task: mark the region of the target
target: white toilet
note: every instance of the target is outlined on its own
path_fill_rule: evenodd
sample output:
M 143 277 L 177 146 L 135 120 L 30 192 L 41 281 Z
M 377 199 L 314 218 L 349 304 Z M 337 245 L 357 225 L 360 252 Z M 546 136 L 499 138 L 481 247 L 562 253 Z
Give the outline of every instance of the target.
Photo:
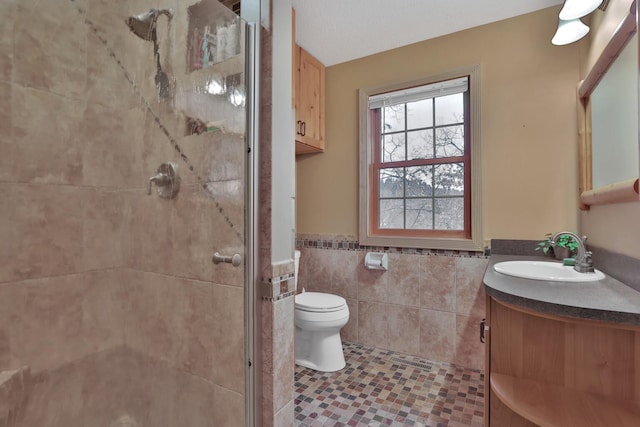
M 347 323 L 349 319 L 349 310 L 345 299 L 339 296 L 325 293 L 307 292 L 303 292 L 295 296 L 295 364 L 322 372 L 333 372 L 344 368 L 346 364 L 340 336 L 340 331 Z M 300 251 L 295 250 L 295 284 L 297 288 Z

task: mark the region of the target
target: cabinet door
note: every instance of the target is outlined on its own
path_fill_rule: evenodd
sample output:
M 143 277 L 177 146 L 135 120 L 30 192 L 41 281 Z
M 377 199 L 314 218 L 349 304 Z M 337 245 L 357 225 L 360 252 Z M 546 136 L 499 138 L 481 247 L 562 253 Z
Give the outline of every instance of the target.
M 484 399 L 485 399 L 484 406 L 484 424 L 486 427 L 490 426 L 490 407 L 491 399 L 490 392 L 491 352 L 491 304 L 492 298 L 488 295 L 485 296 L 485 314 L 483 335 L 484 337 L 485 362 L 484 369 L 485 374 L 484 377 L 484 388 L 485 392 Z
M 303 49 L 298 47 L 297 51 L 298 71 L 296 87 L 296 153 L 306 153 L 324 151 L 324 110 L 325 70 L 323 65 L 316 59 Z

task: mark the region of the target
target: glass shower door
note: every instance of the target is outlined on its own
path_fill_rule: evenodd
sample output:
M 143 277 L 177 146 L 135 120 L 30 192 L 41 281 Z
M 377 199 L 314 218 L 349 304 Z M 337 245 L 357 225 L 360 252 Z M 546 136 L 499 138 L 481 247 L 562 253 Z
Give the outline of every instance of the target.
M 247 218 L 252 208 L 245 203 L 249 189 L 247 121 L 246 22 L 215 0 L 189 4 L 175 0 L 162 3 L 150 1 L 54 0 L 46 2 L 1 2 L 0 11 L 5 23 L 0 34 L 0 94 L 8 107 L 0 109 L 0 196 L 0 240 L 6 243 L 0 253 L 0 397 L 0 425 L 26 426 L 245 426 L 248 312 L 246 305 L 248 260 Z

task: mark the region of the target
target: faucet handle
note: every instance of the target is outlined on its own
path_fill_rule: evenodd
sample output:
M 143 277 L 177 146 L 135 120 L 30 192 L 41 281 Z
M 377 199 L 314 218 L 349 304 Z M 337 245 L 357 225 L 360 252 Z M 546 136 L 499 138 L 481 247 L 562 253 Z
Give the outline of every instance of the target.
M 582 259 L 578 260 L 580 262 L 575 267 L 576 270 L 583 273 L 591 273 L 595 272 L 595 270 L 593 266 L 592 258 L 592 252 L 590 251 L 586 251 L 583 256 Z

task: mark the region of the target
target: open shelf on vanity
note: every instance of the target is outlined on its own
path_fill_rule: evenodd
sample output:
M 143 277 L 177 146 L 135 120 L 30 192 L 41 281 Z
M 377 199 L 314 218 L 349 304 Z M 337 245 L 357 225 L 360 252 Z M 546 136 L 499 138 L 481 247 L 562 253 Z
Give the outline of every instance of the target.
M 490 263 L 484 278 L 487 300 L 486 322 L 484 330 L 486 358 L 485 377 L 485 426 L 490 427 L 574 426 L 578 427 L 603 426 L 640 426 L 640 311 L 640 296 L 635 290 L 625 287 L 608 276 L 601 281 L 559 286 L 553 282 L 522 279 L 502 275 L 492 270 L 492 264 L 504 260 L 496 256 Z M 581 305 L 566 305 L 569 300 L 577 301 Z
M 582 427 L 613 426 L 621 427 L 626 426 L 632 427 L 640 425 L 640 406 L 633 402 L 607 398 L 598 394 L 581 391 L 540 381 L 516 377 L 504 374 L 492 373 L 490 379 L 491 391 L 511 410 L 525 419 L 541 426 L 578 426 Z

